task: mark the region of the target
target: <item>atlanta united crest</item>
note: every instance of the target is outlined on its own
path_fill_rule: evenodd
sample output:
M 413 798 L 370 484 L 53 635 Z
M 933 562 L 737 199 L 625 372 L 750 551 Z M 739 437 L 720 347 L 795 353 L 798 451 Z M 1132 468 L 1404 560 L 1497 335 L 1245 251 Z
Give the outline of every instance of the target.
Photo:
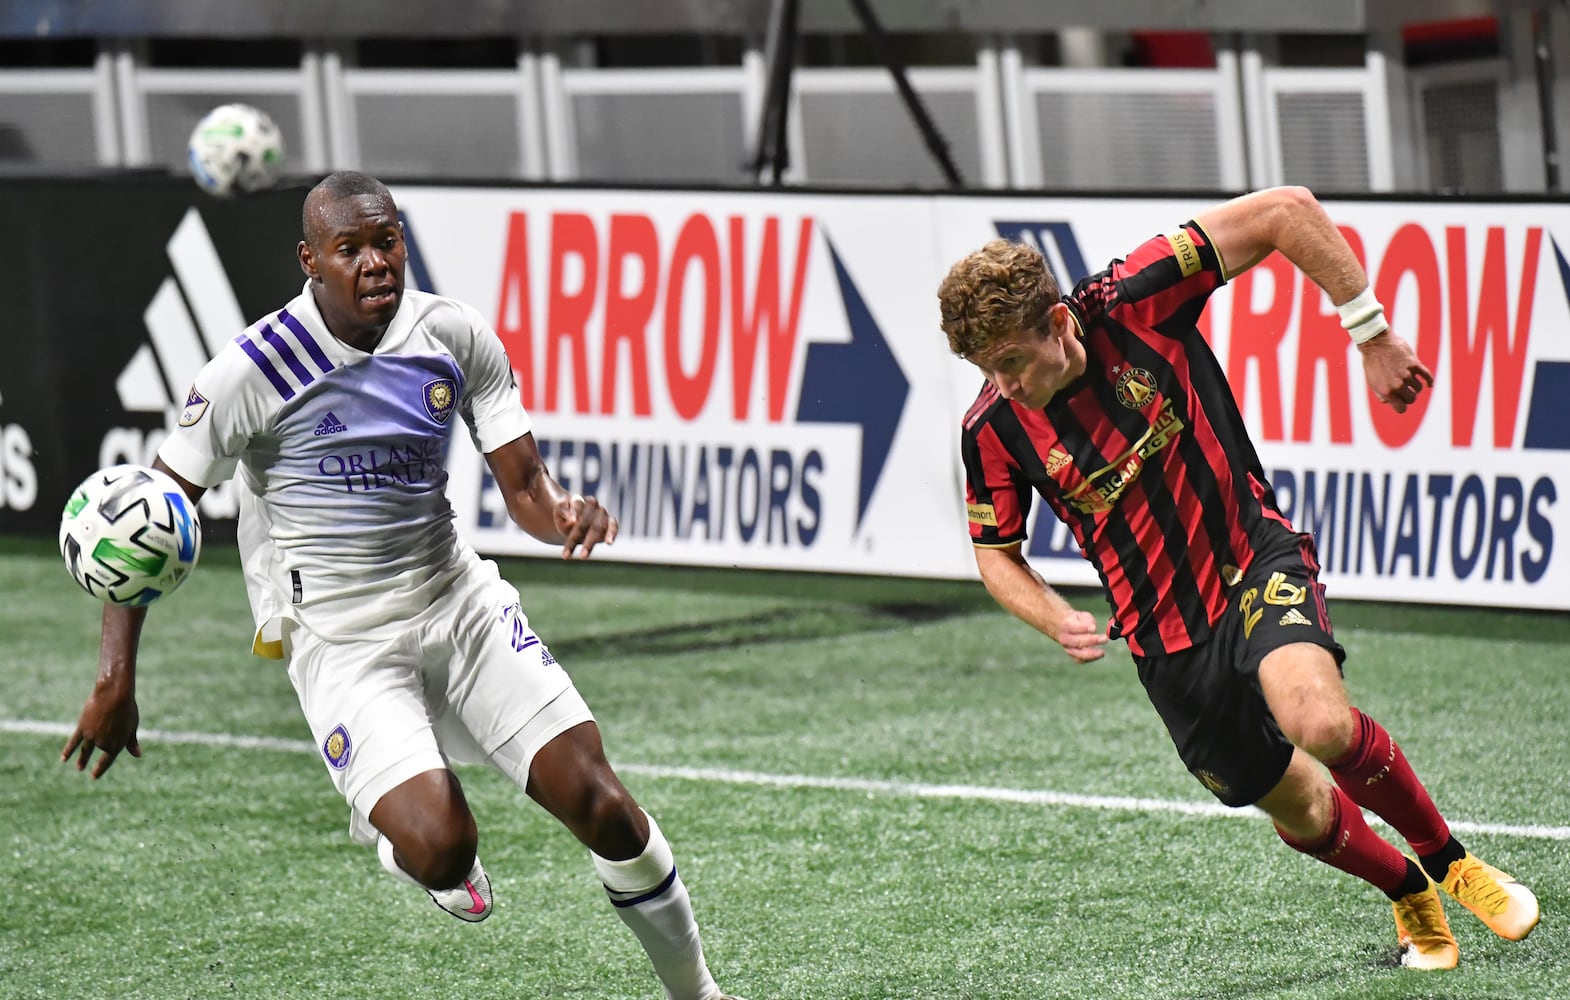
M 1146 406 L 1155 398 L 1157 389 L 1155 377 L 1146 369 L 1135 367 L 1129 367 L 1118 378 L 1115 384 L 1115 394 L 1122 405 L 1131 409 L 1140 409 Z
M 1228 795 L 1230 790 L 1226 782 L 1213 772 L 1203 769 L 1199 769 L 1192 772 L 1205 787 L 1218 797 L 1224 797 Z
M 446 378 L 438 378 L 423 385 L 422 394 L 425 408 L 430 417 L 439 423 L 444 424 L 449 420 L 456 402 L 456 392 L 453 380 Z

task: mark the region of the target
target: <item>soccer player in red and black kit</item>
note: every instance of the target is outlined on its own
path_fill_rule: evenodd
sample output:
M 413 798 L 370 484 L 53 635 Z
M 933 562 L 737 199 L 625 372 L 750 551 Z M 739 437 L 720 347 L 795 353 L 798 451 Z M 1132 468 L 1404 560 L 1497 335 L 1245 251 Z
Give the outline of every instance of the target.
M 1351 705 L 1340 671 L 1345 654 L 1332 633 L 1311 535 L 1297 533 L 1279 511 L 1222 369 L 1195 325 L 1211 291 L 1277 251 L 1329 294 L 1361 356 L 1368 384 L 1379 399 L 1401 413 L 1432 380 L 1432 374 L 1389 328 L 1360 263 L 1316 199 L 1305 189 L 1287 186 L 1241 196 L 1147 242 L 1062 296 L 1039 251 L 999 239 L 954 264 L 939 290 L 942 324 L 953 352 L 976 365 L 988 380 L 964 418 L 962 440 L 970 530 L 981 578 L 997 601 L 1083 662 L 1100 658 L 1110 637 L 1126 639 L 1143 684 L 1187 767 L 1222 803 L 1263 809 L 1287 845 L 1373 884 L 1393 901 L 1403 966 L 1422 969 L 1452 968 L 1460 958 L 1438 891 L 1441 887 L 1504 939 L 1522 940 L 1539 921 L 1536 897 L 1511 876 L 1477 859 L 1458 842 L 1393 739 L 1380 724 Z M 1099 632 L 1093 614 L 1071 608 L 1027 563 L 1022 548 L 1033 491 L 1046 500 L 1096 568 L 1114 613 L 1106 632 Z M 1370 830 L 1359 807 L 1375 811 L 1409 842 L 1416 861 Z

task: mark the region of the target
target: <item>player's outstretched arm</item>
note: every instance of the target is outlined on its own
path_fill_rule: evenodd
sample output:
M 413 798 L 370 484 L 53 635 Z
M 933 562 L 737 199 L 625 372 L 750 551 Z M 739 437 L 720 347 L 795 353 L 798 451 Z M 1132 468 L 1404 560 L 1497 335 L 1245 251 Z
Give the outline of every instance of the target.
M 550 474 L 530 432 L 486 454 L 485 458 L 514 522 L 537 539 L 552 544 L 562 544 L 562 558 L 588 558 L 597 543 L 611 544 L 617 535 L 618 522 L 595 498 L 569 493 Z
M 61 762 L 68 762 L 75 754 L 77 771 L 86 770 L 96 750 L 99 755 L 92 771 L 95 780 L 104 774 L 123 750 L 138 758 L 142 753 L 137 736 L 139 712 L 135 697 L 136 660 L 140 636 L 148 609 L 105 605 L 102 620 L 98 671 L 94 686 L 80 714 L 76 726 L 61 753 Z M 173 477 L 195 504 L 206 490 L 187 481 L 158 459 L 153 467 Z
M 1433 380 L 1433 372 L 1417 358 L 1410 345 L 1389 329 L 1382 307 L 1373 296 L 1366 271 L 1337 227 L 1311 192 L 1301 187 L 1277 187 L 1246 194 L 1200 214 L 1196 220 L 1214 245 L 1229 277 L 1253 266 L 1277 250 L 1329 295 L 1361 355 L 1368 385 L 1376 398 L 1402 413 Z
M 1027 563 L 1020 545 L 1001 548 L 976 547 L 974 551 L 981 577 L 989 592 L 1006 609 L 1058 643 L 1077 662 L 1089 662 L 1103 658 L 1108 636 L 1097 628 L 1095 618 L 1091 613 L 1074 609 Z
M 86 770 L 96 749 L 99 754 L 91 775 L 95 780 L 107 771 L 122 750 L 140 758 L 141 751 L 137 737 L 139 711 L 135 697 L 135 673 L 137 646 L 148 609 L 106 605 L 103 610 L 98 673 L 94 686 L 84 705 L 74 730 L 60 754 L 63 763 L 75 754 L 77 771 Z

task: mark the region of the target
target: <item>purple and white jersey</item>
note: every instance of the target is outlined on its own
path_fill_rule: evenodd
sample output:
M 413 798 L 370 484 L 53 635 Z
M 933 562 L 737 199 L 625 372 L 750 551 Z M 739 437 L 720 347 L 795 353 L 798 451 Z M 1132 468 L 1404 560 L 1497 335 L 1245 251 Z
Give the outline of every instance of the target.
M 479 558 L 457 535 L 446 494 L 446 451 L 455 413 L 461 415 L 478 450 L 488 453 L 531 430 L 505 351 L 481 313 L 452 299 L 406 289 L 398 312 L 372 354 L 352 348 L 330 335 L 307 286 L 283 309 L 251 326 L 207 364 L 197 376 L 177 426 L 158 452 L 167 465 L 190 482 L 211 488 L 236 474 L 241 487 L 239 541 L 257 630 L 256 652 L 274 656 L 280 622 L 293 618 L 325 638 L 373 638 L 392 634 Z

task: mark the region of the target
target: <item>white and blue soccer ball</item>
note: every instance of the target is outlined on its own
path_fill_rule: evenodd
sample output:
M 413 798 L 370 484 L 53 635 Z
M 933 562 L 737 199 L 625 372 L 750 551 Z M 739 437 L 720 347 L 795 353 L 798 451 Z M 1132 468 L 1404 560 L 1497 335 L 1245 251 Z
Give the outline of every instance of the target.
M 197 564 L 201 545 L 201 529 L 196 506 L 168 474 L 140 465 L 116 465 L 93 473 L 73 492 L 63 511 L 59 534 L 59 549 L 73 578 L 90 595 L 106 603 L 130 607 L 143 607 L 173 592 L 185 582 Z
M 188 141 L 188 165 L 193 178 L 202 189 L 216 196 L 225 197 L 267 189 L 276 184 L 285 163 L 285 145 L 279 128 L 266 113 L 251 105 L 233 102 L 214 108 L 197 123 Z

